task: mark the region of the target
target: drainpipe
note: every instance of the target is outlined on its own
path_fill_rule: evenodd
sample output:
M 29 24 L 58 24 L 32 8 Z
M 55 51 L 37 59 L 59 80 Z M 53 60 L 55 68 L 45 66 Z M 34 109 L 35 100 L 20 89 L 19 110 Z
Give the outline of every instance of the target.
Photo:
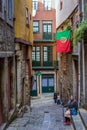
M 80 70 L 81 66 L 80 67 L 81 59 L 80 57 L 81 53 L 81 43 L 78 43 L 78 57 L 79 55 L 78 62 L 78 106 L 80 106 L 80 99 L 81 87 L 81 74 Z
M 79 67 L 78 68 L 78 75 L 79 73 L 78 78 L 78 104 L 79 106 L 81 102 L 80 98 L 81 100 L 81 65 L 80 67 L 81 61 L 81 55 L 82 55 L 82 60 L 83 72 L 83 76 L 82 74 L 83 80 L 82 82 L 83 86 L 83 95 L 85 98 L 85 67 L 84 54 L 84 42 L 82 39 L 82 43 L 79 43 L 78 46 L 78 57 L 79 55 L 78 63 Z M 81 20 L 84 20 L 84 0 L 83 0 L 80 2 L 82 3 L 78 2 L 78 10 L 80 13 L 81 11 L 83 15 L 83 19 Z M 79 21 L 79 25 L 81 21 L 80 18 L 80 17 L 78 17 Z M 82 9 L 80 8 L 80 3 L 82 5 Z M 81 54 L 81 50 L 82 50 L 82 54 Z
M 83 66 L 83 91 L 84 101 L 85 103 L 85 56 L 84 52 L 85 54 L 84 45 L 84 40 L 82 40 L 82 58 L 83 62 L 82 60 Z M 82 0 L 82 6 L 83 18 L 82 20 L 84 20 L 84 11 L 85 5 L 84 4 L 84 0 Z

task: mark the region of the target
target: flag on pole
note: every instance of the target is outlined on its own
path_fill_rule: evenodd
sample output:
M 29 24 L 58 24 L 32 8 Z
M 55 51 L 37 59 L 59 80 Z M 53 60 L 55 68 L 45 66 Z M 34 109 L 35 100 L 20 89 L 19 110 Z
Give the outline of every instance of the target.
M 56 52 L 70 52 L 70 30 L 66 30 L 66 31 L 57 32 L 56 35 Z

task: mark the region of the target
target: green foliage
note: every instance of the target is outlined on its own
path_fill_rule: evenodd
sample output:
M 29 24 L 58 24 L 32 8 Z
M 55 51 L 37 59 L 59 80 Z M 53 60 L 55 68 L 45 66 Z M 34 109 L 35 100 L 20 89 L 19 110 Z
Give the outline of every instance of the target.
M 72 29 L 72 25 L 71 22 L 69 22 L 64 26 L 64 30 L 71 30 Z
M 75 31 L 73 34 L 73 44 L 76 45 L 77 45 L 78 41 L 82 40 L 84 36 L 84 33 L 87 29 L 87 18 L 86 20 L 82 21 L 79 26 Z

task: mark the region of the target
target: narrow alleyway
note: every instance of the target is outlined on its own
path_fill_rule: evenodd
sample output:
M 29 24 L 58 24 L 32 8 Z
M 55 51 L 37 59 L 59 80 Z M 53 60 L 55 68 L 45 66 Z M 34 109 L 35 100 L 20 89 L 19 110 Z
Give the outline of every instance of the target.
M 32 111 L 30 112 L 26 112 L 22 118 L 18 118 L 10 124 L 10 126 L 6 129 L 9 130 L 74 130 L 72 125 L 64 125 L 63 122 L 63 113 L 62 108 L 63 107 L 59 106 L 53 102 L 53 99 L 52 101 L 50 100 L 49 102 L 45 103 L 45 102 L 42 104 L 32 106 Z

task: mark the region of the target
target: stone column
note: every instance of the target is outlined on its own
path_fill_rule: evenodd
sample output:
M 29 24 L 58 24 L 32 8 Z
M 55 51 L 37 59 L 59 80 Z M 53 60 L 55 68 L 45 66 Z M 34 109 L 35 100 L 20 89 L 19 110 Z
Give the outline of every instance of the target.
M 15 56 L 13 56 L 12 68 L 11 72 L 12 70 L 12 78 L 13 76 L 11 83 L 12 81 L 12 93 L 11 91 L 12 95 L 11 100 L 12 108 L 15 108 L 16 106 L 17 97 L 16 90 L 16 77 L 15 72 L 16 74 L 15 65 Z
M 40 83 L 39 76 L 37 76 L 37 96 L 40 96 Z
M 21 72 L 21 54 L 20 52 L 17 58 L 17 103 L 20 104 L 22 103 L 22 85 Z
M 4 107 L 3 110 L 5 119 L 7 120 L 8 116 L 8 59 L 9 58 L 5 57 L 5 61 L 4 64 L 5 62 L 4 67 L 3 81 L 3 88 L 4 86 L 3 91 L 4 92 L 3 99 L 3 103 Z
M 40 95 L 42 95 L 42 76 L 39 76 L 40 80 Z
M 24 104 L 26 105 L 30 105 L 29 99 L 30 97 L 30 85 L 29 80 L 28 69 L 28 65 L 26 65 L 26 74 L 24 82 Z

